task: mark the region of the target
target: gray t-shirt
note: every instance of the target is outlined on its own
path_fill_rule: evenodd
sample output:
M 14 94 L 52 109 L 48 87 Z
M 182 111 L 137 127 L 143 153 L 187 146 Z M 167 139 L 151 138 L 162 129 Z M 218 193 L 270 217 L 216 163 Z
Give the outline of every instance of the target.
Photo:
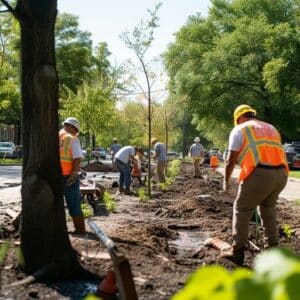
M 115 156 L 116 153 L 122 148 L 120 144 L 116 143 L 112 143 L 110 148 L 111 150 L 111 155 L 114 156 Z
M 154 149 L 158 161 L 163 161 L 167 160 L 166 152 L 166 148 L 164 144 L 159 142 L 155 144 Z
M 191 157 L 203 157 L 204 155 L 204 149 L 202 145 L 203 144 L 197 143 L 195 143 L 191 145 L 190 149 L 190 153 Z
M 134 147 L 130 146 L 126 146 L 122 148 L 115 154 L 115 159 L 119 159 L 119 160 L 124 162 L 127 163 L 130 157 L 135 155 L 135 151 Z

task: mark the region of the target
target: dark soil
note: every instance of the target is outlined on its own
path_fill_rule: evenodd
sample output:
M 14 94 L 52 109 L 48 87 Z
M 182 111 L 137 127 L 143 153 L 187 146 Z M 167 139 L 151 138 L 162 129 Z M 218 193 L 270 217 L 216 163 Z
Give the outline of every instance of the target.
M 204 241 L 209 237 L 218 237 L 230 243 L 231 239 L 232 204 L 237 191 L 237 184 L 232 180 L 229 191 L 225 194 L 221 191 L 220 174 L 215 174 L 216 179 L 212 180 L 210 171 L 206 168 L 202 170 L 204 174 L 209 173 L 209 181 L 192 177 L 192 164 L 183 163 L 180 175 L 167 192 L 163 193 L 156 191 L 152 199 L 147 201 L 139 201 L 138 197 L 119 195 L 116 188 L 111 187 L 109 191 L 116 201 L 116 212 L 105 216 L 92 218 L 98 226 L 108 234 L 115 242 L 120 252 L 128 258 L 135 278 L 136 288 L 139 299 L 146 300 L 168 299 L 182 287 L 188 275 L 200 266 L 217 263 L 229 269 L 233 269 L 237 266 L 227 260 L 220 258 L 218 250 L 204 246 Z M 96 288 L 96 282 L 80 282 L 72 280 L 53 283 L 36 283 L 11 289 L 2 289 L 2 299 L 81 299 L 89 292 L 93 292 Z M 281 198 L 278 203 L 278 226 L 280 230 L 280 245 L 290 248 L 296 253 L 300 252 L 299 240 L 300 230 L 300 207 Z M 112 262 L 105 256 L 105 247 L 93 238 L 78 237 L 70 235 L 71 241 L 75 249 L 81 254 L 88 253 L 93 257 L 81 256 L 83 266 L 103 277 L 112 266 Z M 12 246 L 9 253 L 2 266 L 1 279 L 1 286 L 25 278 L 17 263 Z M 260 247 L 263 248 L 263 232 L 260 228 L 258 243 L 256 240 L 255 223 L 251 222 L 250 226 L 249 239 Z M 9 223 L 9 218 L 5 218 L 2 238 L 12 237 L 12 241 L 18 240 L 13 237 L 15 233 Z M 245 266 L 251 267 L 257 253 L 249 247 L 246 251 Z M 286 237 L 281 227 L 287 223 L 294 232 L 291 238 Z M 199 195 L 211 195 L 199 200 Z M 72 224 L 68 221 L 68 227 L 72 230 Z

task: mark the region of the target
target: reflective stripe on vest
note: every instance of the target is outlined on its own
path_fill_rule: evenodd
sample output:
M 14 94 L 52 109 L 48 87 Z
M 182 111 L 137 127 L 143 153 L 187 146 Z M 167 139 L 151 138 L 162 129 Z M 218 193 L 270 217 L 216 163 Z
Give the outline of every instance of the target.
M 241 170 L 239 178 L 240 181 L 248 177 L 254 169 L 259 163 L 265 165 L 273 166 L 284 165 L 288 173 L 288 166 L 284 150 L 281 144 L 280 134 L 272 127 L 268 124 L 260 121 L 251 121 L 251 123 L 241 128 L 244 139 L 243 145 L 238 157 L 238 162 L 241 167 Z M 257 124 L 261 127 L 257 129 L 253 125 Z
M 60 148 L 60 162 L 63 176 L 64 175 L 68 175 L 72 173 L 73 167 L 73 160 L 71 148 L 72 145 L 72 141 L 76 138 L 69 134 L 64 131 L 59 132 Z

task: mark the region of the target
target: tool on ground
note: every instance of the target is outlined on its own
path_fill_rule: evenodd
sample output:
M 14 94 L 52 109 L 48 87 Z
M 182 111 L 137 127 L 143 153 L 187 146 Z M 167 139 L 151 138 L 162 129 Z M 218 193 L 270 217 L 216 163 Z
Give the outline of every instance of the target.
M 209 246 L 210 246 L 221 251 L 227 251 L 231 249 L 233 247 L 230 244 L 218 238 L 209 238 L 205 241 L 204 245 Z
M 107 249 L 111 257 L 114 266 L 117 284 L 118 289 L 122 300 L 138 300 L 132 274 L 129 262 L 125 256 L 119 252 L 114 243 L 92 220 L 88 220 L 87 222 L 98 238 L 103 242 Z

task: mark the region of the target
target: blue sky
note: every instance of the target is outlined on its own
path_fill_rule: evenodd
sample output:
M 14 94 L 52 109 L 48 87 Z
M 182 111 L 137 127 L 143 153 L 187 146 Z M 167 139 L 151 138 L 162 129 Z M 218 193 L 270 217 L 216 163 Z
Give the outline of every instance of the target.
M 141 19 L 147 17 L 147 9 L 153 9 L 155 5 L 156 1 L 152 0 L 112 0 L 108 1 L 100 0 L 58 0 L 58 6 L 59 12 L 67 12 L 79 16 L 80 29 L 88 31 L 92 33 L 92 37 L 95 46 L 99 42 L 107 42 L 109 49 L 112 53 L 111 60 L 115 61 L 119 63 L 128 58 L 132 58 L 132 52 L 125 47 L 119 36 L 123 32 L 127 29 L 131 31 L 134 26 L 138 24 Z M 150 57 L 157 56 L 166 49 L 167 45 L 174 40 L 173 33 L 179 30 L 180 27 L 184 25 L 189 15 L 200 13 L 204 16 L 206 16 L 209 8 L 210 0 L 162 0 L 163 4 L 158 13 L 160 19 L 159 23 L 160 27 L 156 29 L 154 42 L 149 54 Z

